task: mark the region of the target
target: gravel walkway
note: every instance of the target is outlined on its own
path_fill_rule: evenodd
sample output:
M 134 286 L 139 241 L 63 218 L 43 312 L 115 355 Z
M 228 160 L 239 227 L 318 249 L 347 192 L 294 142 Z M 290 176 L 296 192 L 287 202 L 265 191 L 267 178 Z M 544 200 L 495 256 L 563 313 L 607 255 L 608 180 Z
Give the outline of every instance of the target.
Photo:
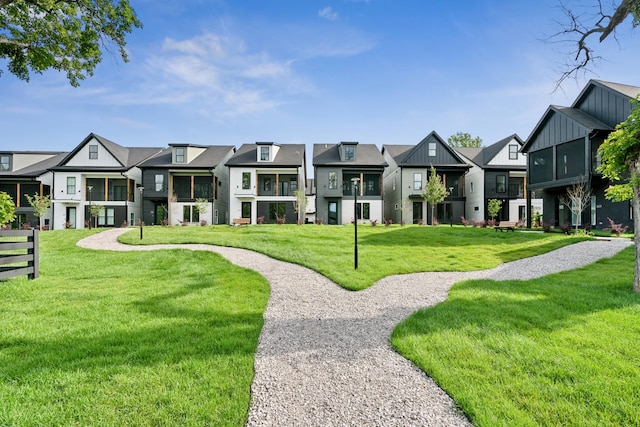
M 394 326 L 420 308 L 433 305 L 446 299 L 449 289 L 454 283 L 470 278 L 489 278 L 498 280 L 529 279 L 586 265 L 604 257 L 610 257 L 633 242 L 620 239 L 582 242 L 539 256 L 508 263 L 490 270 L 462 273 L 420 273 L 386 277 L 370 288 L 359 292 L 346 291 L 319 274 L 303 267 L 276 260 L 248 250 L 207 245 L 165 245 L 133 246 L 117 243 L 117 237 L 129 229 L 111 229 L 81 240 L 78 245 L 85 248 L 122 251 L 184 248 L 217 252 L 234 264 L 257 271 L 270 282 L 271 292 L 256 355 L 251 404 L 247 426 L 467 426 L 472 425 L 448 395 L 444 392 L 425 374 L 391 349 L 389 338 Z

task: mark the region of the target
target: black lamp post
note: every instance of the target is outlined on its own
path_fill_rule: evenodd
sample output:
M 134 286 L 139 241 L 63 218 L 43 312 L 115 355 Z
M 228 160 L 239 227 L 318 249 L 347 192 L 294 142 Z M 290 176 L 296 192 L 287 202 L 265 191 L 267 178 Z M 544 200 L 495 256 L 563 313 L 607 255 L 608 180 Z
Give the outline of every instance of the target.
M 89 229 L 91 229 L 92 215 L 92 190 L 93 186 L 89 185 L 87 188 L 89 195 Z
M 450 200 L 451 211 L 450 214 L 450 227 L 454 226 L 453 225 L 453 200 Z M 449 197 L 452 194 L 454 187 L 449 187 Z
M 354 269 L 358 269 L 358 248 L 357 227 L 357 202 L 358 184 L 360 180 L 357 176 L 351 179 L 353 184 L 354 192 Z
M 140 185 L 139 189 L 140 195 L 140 240 L 144 239 L 143 238 L 143 193 L 144 187 Z

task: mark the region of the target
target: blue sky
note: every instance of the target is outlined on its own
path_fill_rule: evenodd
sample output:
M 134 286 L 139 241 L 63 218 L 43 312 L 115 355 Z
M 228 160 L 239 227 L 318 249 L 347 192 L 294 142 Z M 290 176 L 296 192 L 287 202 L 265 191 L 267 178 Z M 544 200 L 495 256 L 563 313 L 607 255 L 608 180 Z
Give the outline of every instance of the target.
M 92 131 L 125 146 L 166 146 L 171 143 L 236 145 L 258 141 L 307 144 L 307 161 L 311 164 L 312 144 L 351 141 L 378 144 L 414 144 L 434 130 L 445 139 L 458 131 L 481 137 L 486 146 L 516 132 L 525 140 L 549 104 L 569 105 L 590 77 L 640 86 L 638 38 L 627 21 L 617 37 L 597 47 L 606 60 L 591 72 L 566 82 L 559 91 L 553 92 L 563 58 L 563 47 L 541 41 L 558 29 L 556 22 L 564 19 L 556 0 L 503 1 L 493 0 L 458 1 L 392 0 L 181 0 L 130 0 L 144 26 L 128 37 L 129 63 L 121 63 L 116 54 L 107 53 L 95 73 L 77 88 L 70 87 L 63 73 L 49 72 L 34 76 L 26 84 L 5 71 L 0 78 L 0 150 L 71 150 Z

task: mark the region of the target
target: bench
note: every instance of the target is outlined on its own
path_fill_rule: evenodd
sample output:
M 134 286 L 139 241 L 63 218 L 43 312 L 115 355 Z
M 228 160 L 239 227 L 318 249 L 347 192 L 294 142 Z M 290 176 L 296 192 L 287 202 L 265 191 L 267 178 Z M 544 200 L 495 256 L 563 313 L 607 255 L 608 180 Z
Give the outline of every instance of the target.
M 516 222 L 512 221 L 500 221 L 498 225 L 495 226 L 495 231 L 501 230 L 499 231 L 505 231 L 510 231 L 514 232 L 516 226 Z
M 251 221 L 250 218 L 235 218 L 232 220 L 232 224 L 235 225 L 249 225 Z

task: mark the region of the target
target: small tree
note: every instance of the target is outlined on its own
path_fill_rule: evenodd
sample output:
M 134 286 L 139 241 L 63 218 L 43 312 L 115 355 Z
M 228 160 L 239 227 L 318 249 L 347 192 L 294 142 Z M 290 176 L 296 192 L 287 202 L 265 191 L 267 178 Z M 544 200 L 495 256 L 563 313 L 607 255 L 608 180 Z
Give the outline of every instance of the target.
M 0 228 L 4 227 L 15 219 L 15 205 L 10 195 L 5 192 L 0 191 Z
M 615 185 L 610 186 L 605 193 L 606 197 L 615 201 L 632 200 L 634 228 L 635 254 L 635 266 L 633 290 L 640 293 L 640 97 L 632 101 L 633 108 L 627 120 L 617 125 L 615 129 L 602 144 L 599 148 L 602 163 L 599 169 L 603 176 L 610 179 Z M 622 177 L 629 177 L 628 181 L 621 183 Z
M 452 147 L 482 147 L 482 140 L 479 136 L 474 138 L 468 133 L 464 132 L 457 132 L 456 134 L 449 137 L 448 140 L 448 144 Z
M 200 216 L 206 214 L 208 210 L 209 201 L 207 199 L 203 198 L 196 198 L 194 208 L 195 212 L 198 213 L 198 217 L 200 220 Z
M 488 201 L 487 212 L 489 216 L 492 220 L 497 216 L 502 206 L 502 201 L 498 199 L 489 199 Z
M 578 230 L 582 213 L 586 208 L 591 198 L 591 190 L 587 189 L 586 181 L 584 177 L 580 177 L 571 187 L 567 187 L 567 195 L 559 197 L 561 203 L 570 209 L 572 216 L 576 218 L 576 222 L 575 229 Z
M 422 196 L 427 202 L 431 204 L 432 224 L 434 224 L 435 215 L 434 214 L 436 204 L 443 202 L 448 195 L 448 191 L 441 179 L 440 175 L 437 174 L 435 167 L 431 164 L 430 175 L 425 186 Z
M 33 209 L 34 214 L 39 220 L 40 229 L 43 229 L 43 218 L 49 208 L 51 204 L 50 195 L 42 196 L 37 193 L 33 193 L 35 194 L 32 197 L 28 194 L 24 194 Z
M 97 226 L 96 222 L 96 218 L 100 216 L 104 211 L 105 207 L 102 205 L 91 204 L 89 211 L 91 219 L 92 218 L 94 218 L 94 226 L 98 227 Z
M 294 191 L 294 195 L 296 199 L 294 203 L 294 209 L 298 214 L 298 218 L 299 224 L 304 223 L 304 218 L 306 213 L 307 201 L 307 197 L 304 189 L 298 189 Z

